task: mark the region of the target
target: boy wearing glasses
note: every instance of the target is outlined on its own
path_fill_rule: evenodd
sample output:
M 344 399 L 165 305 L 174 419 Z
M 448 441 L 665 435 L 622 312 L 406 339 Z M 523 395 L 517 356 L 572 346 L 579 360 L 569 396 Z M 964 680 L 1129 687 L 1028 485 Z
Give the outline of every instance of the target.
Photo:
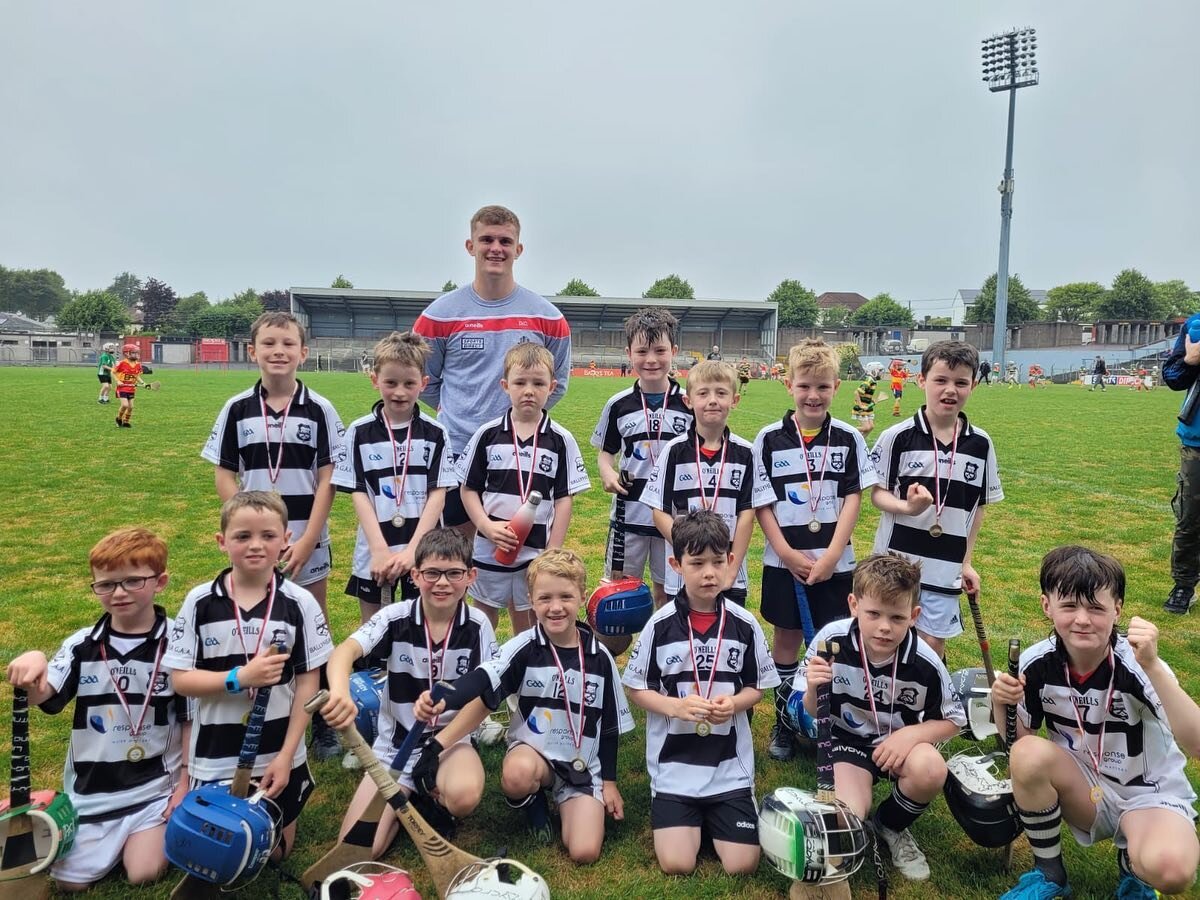
M 419 411 L 418 398 L 430 379 L 424 372 L 431 348 L 418 334 L 393 332 L 376 344 L 370 381 L 381 397 L 369 413 L 350 424 L 335 463 L 332 481 L 337 490 L 350 494 L 359 523 L 351 573 L 345 592 L 359 601 L 362 624 L 366 622 L 396 595 L 407 601 L 418 598 L 418 588 L 412 576 L 415 548 L 420 539 L 439 524 L 447 489 L 457 487 L 449 441 L 443 424 Z
M 122 862 L 128 881 L 134 885 L 157 880 L 168 866 L 164 851 L 165 820 L 187 791 L 187 765 L 182 754 L 188 728 L 186 699 L 175 693 L 163 663 L 169 620 L 154 598 L 167 586 L 167 547 L 159 537 L 144 529 L 129 527 L 108 534 L 91 549 L 92 590 L 105 610 L 99 621 L 68 636 L 49 663 L 43 653 L 32 649 L 9 662 L 6 678 L 49 714 L 59 713 L 74 699 L 73 725 L 64 770 L 64 787 L 80 817 L 73 849 L 50 871 L 60 890 L 83 891 Z
M 455 529 L 440 528 L 429 531 L 416 544 L 412 571 L 421 595 L 417 600 L 404 600 L 382 608 L 335 650 L 327 665 L 330 698 L 321 711 L 327 722 L 338 730 L 353 722 L 359 710 L 350 696 L 349 677 L 356 660 L 367 655 L 386 659 L 388 683 L 380 706 L 374 754 L 389 767 L 414 722 L 414 702 L 438 681 L 452 682 L 494 658 L 498 651 L 494 630 L 481 610 L 467 605 L 463 597 L 476 577 L 470 541 Z M 424 805 L 423 811 L 431 809 L 439 818 L 468 816 L 479 804 L 484 786 L 484 768 L 468 736 L 449 745 L 441 755 L 438 777 L 429 799 L 439 806 Z M 364 776 L 341 825 L 340 840 L 359 821 L 377 790 L 370 776 Z M 372 858 L 380 858 L 399 829 L 395 817 L 385 816 L 379 823 L 372 848 Z M 403 771 L 392 773 L 407 794 L 415 791 L 411 773 L 415 754 Z M 435 733 L 454 719 L 455 711 L 448 711 L 433 720 L 432 729 Z

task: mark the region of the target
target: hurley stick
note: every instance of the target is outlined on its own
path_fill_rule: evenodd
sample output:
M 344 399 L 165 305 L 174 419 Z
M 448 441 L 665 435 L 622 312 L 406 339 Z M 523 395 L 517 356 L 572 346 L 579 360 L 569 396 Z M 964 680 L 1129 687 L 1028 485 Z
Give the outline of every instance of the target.
M 1015 705 L 1007 705 L 1005 713 L 1005 741 L 1009 753 L 1017 739 L 1017 710 Z M 1015 679 L 1019 677 L 1019 660 L 1021 648 L 1020 638 L 1012 638 L 1009 643 L 1008 652 L 1008 674 Z M 1013 857 L 1013 845 L 1010 841 L 1002 850 L 1002 865 L 1005 870 L 1011 868 Z
M 47 879 L 36 874 L 40 869 L 33 829 L 34 823 L 28 813 L 11 813 L 0 824 L 4 832 L 3 851 L 0 861 L 0 898 L 9 899 L 43 898 L 49 896 L 49 885 Z M 30 769 L 29 752 L 28 697 L 25 689 L 14 688 L 12 711 L 12 750 L 10 762 L 10 783 L 9 810 L 17 810 L 30 805 Z

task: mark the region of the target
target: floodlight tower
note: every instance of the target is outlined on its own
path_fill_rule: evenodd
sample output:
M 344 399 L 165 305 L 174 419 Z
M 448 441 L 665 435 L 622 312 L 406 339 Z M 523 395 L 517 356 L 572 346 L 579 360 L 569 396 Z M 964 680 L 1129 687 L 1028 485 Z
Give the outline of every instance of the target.
M 1002 372 L 1005 364 L 1005 349 L 1007 328 L 1008 274 L 1009 242 L 1014 184 L 1012 164 L 1016 89 L 1039 84 L 1039 74 L 1036 61 L 1036 31 L 1032 27 L 1016 29 L 982 40 L 982 79 L 991 92 L 1009 91 L 1009 101 L 1005 166 L 1002 180 L 998 189 L 1001 194 L 1001 232 L 997 278 L 992 361 L 993 369 Z

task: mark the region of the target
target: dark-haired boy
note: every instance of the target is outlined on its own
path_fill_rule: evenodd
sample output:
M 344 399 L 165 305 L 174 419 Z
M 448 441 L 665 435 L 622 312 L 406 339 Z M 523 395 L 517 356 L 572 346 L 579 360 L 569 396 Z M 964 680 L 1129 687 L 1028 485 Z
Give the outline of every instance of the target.
M 734 366 L 722 362 L 706 360 L 695 365 L 689 372 L 685 401 L 695 417 L 692 426 L 664 446 L 640 500 L 652 510 L 654 523 L 661 535 L 669 541 L 675 517 L 694 509 L 711 509 L 721 515 L 731 536 L 732 567 L 725 573 L 729 580 L 723 587 L 726 598 L 744 606 L 747 600 L 748 582 L 745 561 L 753 528 L 752 485 L 755 470 L 751 444 L 728 430 L 728 416 L 739 400 Z M 668 596 L 676 595 L 683 585 L 678 573 L 670 568 L 665 586 Z M 673 554 L 668 543 L 664 551 L 669 556 Z
M 454 682 L 498 654 L 495 632 L 481 611 L 466 604 L 464 596 L 476 577 L 470 542 L 458 530 L 441 528 L 428 531 L 415 546 L 413 576 L 420 590 L 419 599 L 402 601 L 381 609 L 335 649 L 328 663 L 329 699 L 322 712 L 333 727 L 339 729 L 352 723 L 359 711 L 350 695 L 349 682 L 352 667 L 361 658 L 369 656 L 386 660 L 387 684 L 379 709 L 378 735 L 371 749 L 384 764 L 389 766 L 415 721 L 413 703 L 438 681 Z M 447 748 L 441 757 L 435 801 L 454 817 L 466 816 L 478 806 L 484 787 L 484 766 L 468 738 L 464 739 Z M 341 837 L 358 821 L 377 791 L 372 778 L 364 776 L 343 820 Z M 398 830 L 398 821 L 389 815 L 379 822 L 371 857 L 381 856 Z M 402 773 L 392 773 L 407 793 L 415 789 L 410 775 L 415 755 Z M 434 733 L 452 722 L 456 711 L 448 711 L 432 724 Z
M 947 640 L 963 632 L 959 601 L 962 592 L 978 592 L 981 578 L 971 563 L 986 504 L 1003 500 L 995 449 L 987 433 L 970 424 L 962 411 L 976 383 L 979 358 L 976 348 L 963 342 L 941 341 L 931 344 L 922 355 L 919 382 L 927 400 L 911 419 L 895 424 L 882 433 L 870 453 L 881 481 L 872 490 L 872 503 L 882 511 L 873 549 L 876 553 L 897 552 L 921 565 L 920 617 L 916 624 L 919 635 L 943 658 Z
M 695 870 L 702 829 L 706 825 L 726 873 L 747 875 L 756 869 L 760 853 L 754 792 L 754 752 L 748 712 L 779 679 L 761 628 L 753 615 L 725 597 L 733 563 L 725 518 L 710 510 L 693 510 L 674 521 L 671 534 L 672 555 L 669 562 L 684 584 L 672 603 L 655 612 L 633 647 L 623 678 L 632 702 L 647 711 L 646 757 L 652 796 L 651 815 L 655 852 L 660 867 L 666 874 L 686 874 Z
M 1018 739 L 1010 751 L 1010 769 L 1016 805 L 1033 853 L 1035 867 L 1002 897 L 1006 900 L 1041 900 L 1072 895 L 1062 857 L 1061 826 L 1064 818 L 1080 846 L 1113 838 L 1121 879 L 1115 896 L 1135 900 L 1185 892 L 1194 880 L 1200 855 L 1195 826 L 1195 793 L 1184 771 L 1185 757 L 1176 743 L 1173 726 L 1195 734 L 1195 708 L 1176 687 L 1159 694 L 1154 681 L 1167 686 L 1176 679 L 1157 654 L 1157 629 L 1135 616 L 1126 639 L 1116 631 L 1124 600 L 1125 574 L 1117 559 L 1080 546 L 1055 548 L 1044 557 L 1040 573 L 1041 603 L 1055 633 L 1021 653 L 1019 680 L 999 673 L 991 694 L 998 722 L 1008 704 L 1017 706 Z M 1046 738 L 1036 734 L 1045 722 Z
M 162 663 L 169 624 L 164 610 L 153 602 L 167 584 L 167 545 L 157 536 L 143 528 L 129 527 L 108 534 L 89 553 L 93 590 L 105 611 L 97 623 L 68 636 L 49 663 L 41 651 L 29 651 L 12 660 L 7 667 L 7 681 L 28 691 L 30 701 L 53 715 L 76 701 L 64 773 L 64 788 L 80 817 L 73 848 L 52 866 L 51 875 L 61 891 L 81 891 L 91 886 L 121 862 L 128 882 L 135 885 L 157 880 L 168 867 L 164 851 L 165 822 L 188 788 L 188 768 L 182 753 L 188 737 L 187 700 L 175 693 Z
M 849 600 L 852 617 L 831 623 L 816 634 L 794 683 L 795 690 L 805 691 L 804 704 L 810 715 L 816 715 L 816 687 L 831 682 L 830 698 L 835 794 L 863 820 L 871 810 L 873 784 L 886 778 L 892 782 L 892 793 L 880 803 L 874 814 L 875 829 L 888 846 L 895 866 L 907 880 L 927 880 L 930 874 L 926 859 L 908 830 L 941 791 L 948 770 L 936 745 L 957 735 L 967 718 L 952 689 L 947 668 L 912 627 L 919 616 L 920 567 L 898 555 L 872 555 L 857 565 Z M 829 641 L 838 642 L 838 652 L 830 662 L 816 655 L 816 646 Z
M 694 419 L 678 383 L 669 377 L 671 363 L 678 350 L 676 337 L 677 319 L 663 308 L 645 308 L 634 313 L 625 320 L 626 352 L 637 380 L 634 384 L 612 396 L 605 405 L 590 441 L 598 450 L 598 467 L 604 490 L 613 494 L 605 566 L 608 578 L 641 577 L 648 561 L 657 607 L 667 602 L 665 540 L 655 526 L 652 511 L 640 498 L 669 441 L 686 431 Z M 631 636 L 597 636 L 615 655 L 624 651 L 630 644 Z

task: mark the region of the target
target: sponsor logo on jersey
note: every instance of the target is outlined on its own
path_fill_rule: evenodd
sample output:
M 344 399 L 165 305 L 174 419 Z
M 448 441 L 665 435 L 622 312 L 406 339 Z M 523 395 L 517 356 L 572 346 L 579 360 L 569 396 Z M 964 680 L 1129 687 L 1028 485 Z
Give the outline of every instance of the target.
M 485 349 L 485 339 L 481 336 L 472 336 L 470 337 L 463 337 L 460 342 L 460 349 L 474 351 Z

